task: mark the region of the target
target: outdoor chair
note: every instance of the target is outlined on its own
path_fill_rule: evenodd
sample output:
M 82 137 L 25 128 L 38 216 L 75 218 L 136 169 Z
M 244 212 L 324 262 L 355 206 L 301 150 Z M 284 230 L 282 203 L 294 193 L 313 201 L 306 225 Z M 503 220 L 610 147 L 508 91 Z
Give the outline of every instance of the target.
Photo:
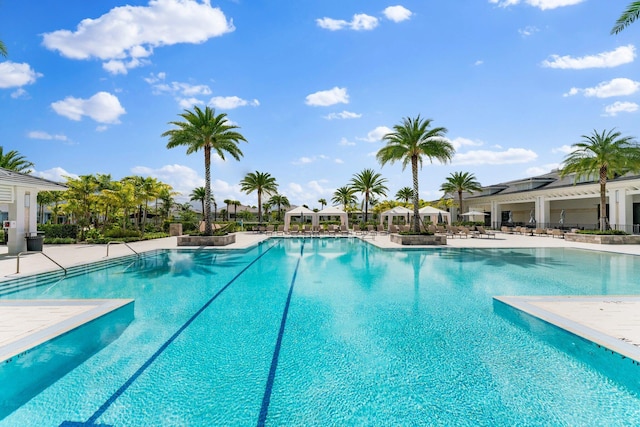
M 299 226 L 296 224 L 295 224 L 290 227 L 289 232 L 290 235 L 298 235 L 299 233 Z
M 379 224 L 377 227 L 377 233 L 383 234 L 387 234 L 388 233 L 387 231 L 382 224 Z
M 392 223 L 389 227 L 389 233 L 398 233 L 399 231 L 399 227 L 397 225 L 393 224 Z
M 269 235 L 273 234 L 274 232 L 274 225 L 268 225 L 266 228 L 266 234 Z
M 278 225 L 278 227 L 276 233 L 276 234 L 283 235 L 284 235 L 284 225 Z
M 487 238 L 491 238 L 491 237 L 495 238 L 496 237 L 496 233 L 492 231 L 488 231 L 483 228 L 485 227 L 480 226 L 476 226 L 476 228 L 480 237 L 486 236 Z

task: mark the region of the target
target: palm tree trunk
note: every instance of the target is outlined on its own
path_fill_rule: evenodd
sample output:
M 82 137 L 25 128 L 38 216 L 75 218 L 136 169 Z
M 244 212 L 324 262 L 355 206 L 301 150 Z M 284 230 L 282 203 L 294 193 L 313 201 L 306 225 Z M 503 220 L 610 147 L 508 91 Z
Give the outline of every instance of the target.
M 262 205 L 261 196 L 262 194 L 259 190 L 258 192 L 258 222 L 261 223 L 262 221 Z
M 205 235 L 212 236 L 212 228 L 210 220 L 210 213 L 211 209 L 210 202 L 211 198 L 210 171 L 210 154 L 211 148 L 209 144 L 204 145 L 205 163 L 205 213 L 204 211 L 205 219 L 204 217 L 205 225 Z
M 462 203 L 462 191 L 458 191 L 459 201 L 459 208 L 458 217 L 460 220 L 462 213 L 464 213 Z
M 606 205 L 606 194 L 607 172 L 607 168 L 601 168 L 600 173 L 600 217 L 599 221 L 600 225 L 600 231 L 604 232 L 607 228 Z
M 414 228 L 414 232 L 418 233 L 420 232 L 419 209 L 419 193 L 418 170 L 418 156 L 412 156 L 411 161 L 412 167 L 413 189 L 413 198 Z

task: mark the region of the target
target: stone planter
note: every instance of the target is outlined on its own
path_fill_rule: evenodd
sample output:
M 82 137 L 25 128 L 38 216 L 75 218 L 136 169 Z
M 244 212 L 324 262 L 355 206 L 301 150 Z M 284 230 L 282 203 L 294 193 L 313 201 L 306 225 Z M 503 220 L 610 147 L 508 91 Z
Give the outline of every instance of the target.
M 564 236 L 565 240 L 574 242 L 598 244 L 640 244 L 640 235 L 601 235 L 589 234 L 569 233 L 565 233 Z
M 412 235 L 390 234 L 390 240 L 391 242 L 403 245 L 447 245 L 447 239 L 446 235 Z
M 171 223 L 169 226 L 169 232 L 170 236 L 181 236 L 183 232 L 183 228 L 181 223 Z
M 236 242 L 236 236 L 234 233 L 221 236 L 177 236 L 177 246 L 196 246 L 200 247 L 205 246 L 225 246 Z

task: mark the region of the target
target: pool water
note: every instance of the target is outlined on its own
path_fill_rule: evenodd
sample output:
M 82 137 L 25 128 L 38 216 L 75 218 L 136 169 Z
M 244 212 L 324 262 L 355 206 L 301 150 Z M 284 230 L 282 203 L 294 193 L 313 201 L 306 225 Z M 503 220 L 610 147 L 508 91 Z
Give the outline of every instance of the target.
M 639 257 L 564 249 L 448 249 L 385 251 L 356 239 L 299 239 L 271 239 L 243 253 L 203 250 L 153 252 L 128 265 L 121 263 L 6 295 L 2 298 L 135 298 L 135 319 L 117 339 L 96 353 L 14 411 L 0 415 L 0 425 L 18 426 L 99 425 L 127 426 L 262 425 L 626 425 L 640 420 L 640 394 L 637 389 L 640 367 L 628 361 L 619 378 L 604 374 L 599 365 L 614 357 L 603 351 L 590 357 L 596 347 L 552 327 L 540 336 L 493 312 L 493 295 L 547 295 L 638 294 Z M 543 338 L 546 333 L 558 334 L 572 346 L 583 346 L 587 350 L 574 353 Z

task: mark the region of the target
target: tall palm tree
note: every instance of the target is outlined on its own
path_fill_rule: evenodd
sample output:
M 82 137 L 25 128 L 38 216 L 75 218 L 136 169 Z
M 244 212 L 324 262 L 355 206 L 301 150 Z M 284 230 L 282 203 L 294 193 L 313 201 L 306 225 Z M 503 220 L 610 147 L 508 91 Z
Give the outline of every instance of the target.
M 238 145 L 240 141 L 247 141 L 243 135 L 235 131 L 238 127 L 229 123 L 224 113 L 216 115 L 215 110 L 207 106 L 203 112 L 198 106 L 194 106 L 192 111 L 186 110 L 180 116 L 186 121 L 182 122 L 176 121 L 169 123 L 178 127 L 162 133 L 162 137 L 169 136 L 168 148 L 187 146 L 187 154 L 191 154 L 203 148 L 205 160 L 205 187 L 206 191 L 205 204 L 205 235 L 213 235 L 210 218 L 211 210 L 211 180 L 210 167 L 212 149 L 224 161 L 226 153 L 238 161 L 243 154 Z
M 440 190 L 446 193 L 451 193 L 449 194 L 458 193 L 459 209 L 459 216 L 464 212 L 463 208 L 462 193 L 467 192 L 471 194 L 476 191 L 481 190 L 481 186 L 473 173 L 465 172 L 452 172 L 449 177 L 446 178 L 446 182 L 441 185 Z
M 621 133 L 614 129 L 607 131 L 603 130 L 600 134 L 595 129 L 591 135 L 582 135 L 583 141 L 572 145 L 573 151 L 564 158 L 564 166 L 560 173 L 561 177 L 574 173 L 576 182 L 580 177 L 599 177 L 600 191 L 600 230 L 605 231 L 608 225 L 606 209 L 606 188 L 607 180 L 627 173 L 640 171 L 640 147 L 633 137 L 628 136 L 622 137 Z
M 430 128 L 432 119 L 422 119 L 419 114 L 416 118 L 403 118 L 403 124 L 394 125 L 393 131 L 385 135 L 382 139 L 386 142 L 386 146 L 380 149 L 376 156 L 381 165 L 402 160 L 403 171 L 409 163 L 412 169 L 413 189 L 414 231 L 420 232 L 419 215 L 419 201 L 418 168 L 422 167 L 423 157 L 427 157 L 431 162 L 435 159 L 443 163 L 450 161 L 455 151 L 454 147 L 444 137 L 447 131 L 444 127 Z
M 205 203 L 206 195 L 206 189 L 203 187 L 197 187 L 192 190 L 192 191 L 190 195 L 190 201 L 200 201 L 201 203 L 203 219 L 204 220 Z
M 8 53 L 8 52 L 4 43 L 0 40 L 0 56 L 7 57 Z
M 290 203 L 287 197 L 283 195 L 279 194 L 273 194 L 269 200 L 269 202 L 273 205 L 277 205 L 278 209 L 278 214 L 277 221 L 281 221 L 281 207 L 289 207 Z
M 31 162 L 30 162 L 16 150 L 12 150 L 5 153 L 3 152 L 3 148 L 4 147 L 0 146 L 0 167 L 6 169 L 29 174 L 32 171 L 29 169 L 35 165 Z
M 375 195 L 386 196 L 386 192 L 388 189 L 384 184 L 387 180 L 372 169 L 366 169 L 354 175 L 350 182 L 351 187 L 356 191 L 362 193 L 364 196 L 365 218 L 364 216 L 365 223 L 368 219 L 368 210 L 370 198 Z
M 240 183 L 241 185 L 241 190 L 249 194 L 255 191 L 258 197 L 258 222 L 262 223 L 262 194 L 270 195 L 277 194 L 278 185 L 275 178 L 268 173 L 267 173 L 257 171 L 248 173 Z
M 227 207 L 226 210 L 226 216 L 228 222 L 230 219 L 230 206 L 233 202 L 233 199 L 225 199 L 223 202 L 225 203 Z
M 318 203 L 322 204 L 321 205 L 321 210 L 325 208 L 323 207 L 327 205 L 327 203 L 326 199 L 322 198 L 318 200 Z
M 231 204 L 234 206 L 234 219 L 237 220 L 237 207 L 242 204 L 241 203 L 241 202 L 237 200 L 233 200 Z
M 640 15 L 640 1 L 633 1 L 627 8 L 618 19 L 615 24 L 611 31 L 611 34 L 618 34 L 624 29 L 635 21 Z
M 397 192 L 395 196 L 396 200 L 401 200 L 406 204 L 413 196 L 413 189 L 410 187 L 407 186 L 400 188 Z
M 344 186 L 335 190 L 332 200 L 332 203 L 339 204 L 343 205 L 343 210 L 347 211 L 347 207 L 357 203 L 357 198 L 355 194 L 355 190 L 349 186 Z

